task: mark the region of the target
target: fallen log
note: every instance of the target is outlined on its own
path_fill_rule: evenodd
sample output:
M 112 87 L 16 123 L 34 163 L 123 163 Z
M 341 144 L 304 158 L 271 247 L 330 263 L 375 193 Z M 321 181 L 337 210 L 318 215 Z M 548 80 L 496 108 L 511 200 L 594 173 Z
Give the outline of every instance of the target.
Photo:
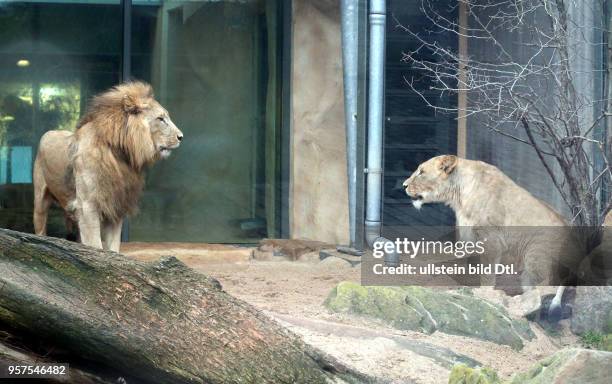
M 250 305 L 225 293 L 217 281 L 192 270 L 173 257 L 162 258 L 157 263 L 142 263 L 113 252 L 99 250 L 68 241 L 0 229 L 0 326 L 34 337 L 68 351 L 80 362 L 94 363 L 101 371 L 125 378 L 128 383 L 322 383 L 331 381 L 356 383 L 371 382 L 369 378 L 346 367 L 312 347 Z

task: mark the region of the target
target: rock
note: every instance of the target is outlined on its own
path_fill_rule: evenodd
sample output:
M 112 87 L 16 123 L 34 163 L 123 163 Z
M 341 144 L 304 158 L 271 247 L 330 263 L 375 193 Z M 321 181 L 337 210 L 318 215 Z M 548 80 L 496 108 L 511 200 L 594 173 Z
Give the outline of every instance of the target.
M 577 384 L 608 384 L 612 375 L 612 352 L 599 351 L 584 349 L 564 349 L 539 362 L 528 370 L 527 372 L 518 374 L 511 380 L 511 384 L 547 384 L 554 383 Z
M 320 258 L 319 253 L 318 251 L 314 251 L 306 253 L 305 253 L 301 255 L 297 258 L 297 261 L 308 263 L 315 263 L 315 264 L 320 262 Z
M 332 290 L 324 304 L 331 310 L 337 312 L 358 314 L 380 319 L 398 329 L 418 331 L 425 333 L 432 333 L 436 331 L 475 338 L 510 346 L 515 349 L 522 349 L 524 339 L 531 340 L 534 336 L 526 320 L 512 320 L 504 309 L 485 300 L 459 292 L 449 292 L 414 286 L 402 287 L 364 287 L 352 282 L 342 282 Z
M 362 261 L 362 257 L 348 254 L 341 252 L 336 249 L 327 249 L 319 251 L 319 256 L 320 260 L 324 260 L 325 258 L 332 257 L 337 257 L 345 260 L 350 263 L 354 267 L 360 265 Z
M 435 324 L 427 317 L 416 311 L 410 306 L 406 305 L 406 293 L 401 287 L 363 287 L 356 283 L 350 282 L 341 282 L 332 291 L 326 300 L 324 305 L 333 311 L 353 313 L 364 315 L 379 319 L 383 319 L 391 325 L 399 329 L 415 330 L 426 333 L 433 333 L 436 329 Z
M 535 288 L 520 295 L 513 296 L 508 299 L 508 303 L 507 307 L 510 314 L 516 317 L 525 317 L 539 311 L 541 307 L 542 303 L 539 290 Z
M 344 259 L 339 257 L 332 256 L 330 257 L 326 257 L 325 259 L 321 260 L 319 264 L 320 266 L 324 266 L 329 269 L 340 268 L 344 269 L 345 268 L 351 268 L 352 266 L 350 262 Z
M 510 384 L 607 384 L 612 374 L 612 353 L 585 349 L 564 349 L 540 361 L 523 373 L 517 373 L 508 383 Z M 458 364 L 453 367 L 448 380 L 448 384 L 501 384 L 502 382 L 494 371 L 487 368 L 471 368 L 463 364 Z
M 274 260 L 279 258 L 277 257 L 276 257 L 272 251 L 257 249 L 255 249 L 253 253 L 253 259 L 259 261 L 269 261 Z
M 582 334 L 588 331 L 596 331 L 602 333 L 612 333 L 612 286 L 580 286 L 576 288 L 576 295 L 573 307 L 573 315 L 571 321 L 571 330 L 576 334 Z
M 270 252 L 274 254 L 274 256 L 282 256 L 287 258 L 290 260 L 297 260 L 302 255 L 311 252 L 317 252 L 323 249 L 327 249 L 334 248 L 334 245 L 322 242 L 299 239 L 264 239 L 260 241 L 259 250 L 263 252 Z
M 495 371 L 487 368 L 471 368 L 463 364 L 457 364 L 452 369 L 449 377 L 448 384 L 501 384 L 501 381 Z

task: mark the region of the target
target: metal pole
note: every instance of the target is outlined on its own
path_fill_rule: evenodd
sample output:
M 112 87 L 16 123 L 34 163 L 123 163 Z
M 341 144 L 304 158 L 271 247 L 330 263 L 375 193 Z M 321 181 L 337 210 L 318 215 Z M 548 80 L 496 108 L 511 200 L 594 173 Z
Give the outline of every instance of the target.
M 368 0 L 359 0 L 358 11 L 358 58 L 357 113 L 357 137 L 356 160 L 357 177 L 356 190 L 356 217 L 355 221 L 356 229 L 356 243 L 354 247 L 358 250 L 363 251 L 365 246 L 365 206 L 366 202 L 365 187 L 365 174 L 363 171 L 366 166 L 367 117 L 368 57 Z
M 366 174 L 367 186 L 365 232 L 366 240 L 369 246 L 373 247 L 375 243 L 386 243 L 393 242 L 381 236 L 382 228 L 381 208 L 382 204 L 383 151 L 384 105 L 385 57 L 386 0 L 370 0 L 369 17 L 370 32 L 369 43 L 368 115 L 368 141 Z M 384 260 L 386 265 L 393 266 L 399 265 L 399 255 L 395 252 L 385 253 Z
M 349 220 L 350 244 L 351 248 L 360 248 L 356 243 L 357 233 L 356 217 L 357 195 L 357 103 L 358 81 L 358 29 L 359 17 L 358 10 L 359 0 L 341 0 L 342 51 L 343 59 L 344 99 L 346 133 L 346 145 L 348 180 Z
M 371 246 L 381 233 L 382 174 L 384 100 L 384 79 L 386 8 L 385 0 L 370 0 L 369 17 L 370 30 L 369 45 L 368 128 L 368 140 L 366 178 L 367 192 L 366 205 L 365 234 L 367 243 Z

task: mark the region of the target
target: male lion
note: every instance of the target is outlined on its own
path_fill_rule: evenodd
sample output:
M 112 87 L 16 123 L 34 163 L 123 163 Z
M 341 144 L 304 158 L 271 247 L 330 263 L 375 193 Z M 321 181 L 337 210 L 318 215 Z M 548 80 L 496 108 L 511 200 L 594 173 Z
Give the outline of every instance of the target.
M 49 131 L 42 136 L 34 166 L 34 225 L 36 234 L 45 236 L 48 211 L 52 201 L 64 208 L 68 221 L 77 223 L 82 244 L 118 251 L 123 218 L 136 211 L 139 198 L 144 185 L 144 170 L 159 159 L 168 157 L 173 149 L 178 147 L 184 135 L 171 120 L 167 112 L 154 98 L 151 86 L 141 82 L 128 82 L 116 86 L 94 97 L 87 112 L 78 124 L 75 132 L 55 130 Z
M 565 283 L 561 275 L 577 268 L 581 258 L 579 245 L 574 241 L 569 228 L 564 218 L 547 205 L 516 184 L 497 168 L 484 162 L 461 159 L 452 155 L 445 155 L 435 157 L 419 165 L 417 169 L 403 184 L 415 207 L 419 208 L 426 203 L 444 203 L 454 210 L 459 233 L 463 239 L 476 237 L 481 240 L 487 239 L 485 259 L 490 263 L 513 263 L 521 269 L 519 286 L 524 292 L 536 285 L 559 285 Z M 559 310 L 564 288 L 559 288 L 551 306 L 552 311 Z M 507 292 L 518 287 L 503 287 Z M 507 227 L 533 227 L 510 229 Z

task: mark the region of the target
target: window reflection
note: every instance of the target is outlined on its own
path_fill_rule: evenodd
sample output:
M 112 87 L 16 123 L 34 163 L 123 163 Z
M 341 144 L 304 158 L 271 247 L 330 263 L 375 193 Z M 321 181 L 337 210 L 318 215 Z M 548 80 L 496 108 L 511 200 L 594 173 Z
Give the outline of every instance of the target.
M 253 242 L 263 237 L 279 236 L 280 105 L 280 19 L 282 0 L 244 0 L 133 1 L 132 18 L 132 77 L 152 83 L 158 98 L 170 112 L 174 120 L 185 134 L 185 142 L 168 161 L 160 162 L 150 170 L 139 216 L 130 220 L 129 240 L 164 241 Z M 73 130 L 90 97 L 120 81 L 122 31 L 120 1 L 61 0 L 56 2 L 0 1 L 0 176 L 0 227 L 32 232 L 32 166 L 40 136 L 53 129 Z M 64 214 L 56 208 L 49 216 L 48 233 L 53 236 L 65 236 Z
M 165 1 L 158 5 L 133 7 L 132 68 L 134 76 L 152 82 L 158 97 L 170 112 L 173 119 L 186 136 L 180 148 L 169 159 L 157 164 L 149 173 L 140 213 L 130 223 L 130 240 L 229 242 L 233 243 L 254 242 L 263 237 L 276 235 L 278 156 L 277 146 L 279 130 L 277 95 L 279 85 L 277 67 L 279 41 L 277 16 L 279 5 L 276 1 Z
M 29 232 L 33 230 L 32 219 L 33 190 L 32 185 L 32 167 L 40 137 L 49 129 L 73 130 L 90 96 L 118 82 L 120 65 L 120 14 L 119 1 L 107 1 L 97 4 L 85 1 L 31 2 L 0 1 L 0 104 L 0 227 Z M 64 214 L 58 209 L 53 209 L 49 217 L 48 234 L 56 236 L 65 236 Z

